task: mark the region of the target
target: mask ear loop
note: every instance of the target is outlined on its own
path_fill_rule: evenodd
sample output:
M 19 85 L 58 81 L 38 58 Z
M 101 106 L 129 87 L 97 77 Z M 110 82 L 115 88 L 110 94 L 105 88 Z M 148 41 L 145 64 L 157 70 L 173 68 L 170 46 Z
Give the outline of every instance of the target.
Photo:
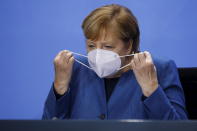
M 75 61 L 90 69 L 93 69 L 91 68 L 87 65 L 78 60 L 74 58 Z M 84 57 L 88 58 L 87 57 L 87 56 L 77 53 L 73 52 L 70 53 Z
M 120 58 L 124 57 L 133 56 L 136 54 L 131 54 L 127 55 L 119 56 Z M 130 63 L 118 69 L 119 70 L 120 70 L 132 64 Z
M 121 57 L 134 56 L 136 54 L 131 54 L 127 55 L 119 56 L 121 59 Z

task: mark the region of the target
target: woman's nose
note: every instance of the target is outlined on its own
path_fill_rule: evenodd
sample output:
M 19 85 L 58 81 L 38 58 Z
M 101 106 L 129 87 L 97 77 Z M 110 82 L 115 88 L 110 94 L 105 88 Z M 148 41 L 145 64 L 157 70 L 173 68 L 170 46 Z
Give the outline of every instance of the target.
M 96 48 L 99 49 L 103 49 L 103 45 L 101 43 L 97 43 L 99 44 L 96 44 Z
M 102 47 L 98 47 L 95 49 L 104 49 Z

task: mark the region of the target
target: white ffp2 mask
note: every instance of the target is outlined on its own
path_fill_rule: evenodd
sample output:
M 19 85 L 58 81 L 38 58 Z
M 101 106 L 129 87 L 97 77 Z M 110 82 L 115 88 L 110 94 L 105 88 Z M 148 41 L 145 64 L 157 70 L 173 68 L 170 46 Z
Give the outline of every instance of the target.
M 133 54 L 128 55 L 120 56 L 116 53 L 112 51 L 100 49 L 96 49 L 91 51 L 90 51 L 87 56 L 72 52 L 74 54 L 86 57 L 88 58 L 88 62 L 90 66 L 90 67 L 81 62 L 76 59 L 74 60 L 77 62 L 85 66 L 90 69 L 94 70 L 97 75 L 101 78 L 103 78 L 114 74 L 123 68 L 130 65 L 131 64 L 124 65 L 126 66 L 121 67 L 121 59 L 119 58 L 129 56 L 135 55 Z

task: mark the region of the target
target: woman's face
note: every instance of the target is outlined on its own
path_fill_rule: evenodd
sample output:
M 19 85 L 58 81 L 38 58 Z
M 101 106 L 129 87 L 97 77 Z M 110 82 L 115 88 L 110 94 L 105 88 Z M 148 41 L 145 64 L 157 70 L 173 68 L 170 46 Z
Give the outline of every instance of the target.
M 89 52 L 95 49 L 102 49 L 112 51 L 120 55 L 121 56 L 131 54 L 132 46 L 131 44 L 127 43 L 125 43 L 121 40 L 115 37 L 114 37 L 110 34 L 109 33 L 106 37 L 102 37 L 96 41 L 92 41 L 88 39 L 87 38 L 86 44 L 87 52 Z M 122 57 L 121 60 L 122 66 L 123 66 L 129 63 L 131 59 L 124 57 Z M 122 73 L 127 71 L 129 69 L 127 68 L 123 68 L 123 70 L 120 70 L 118 73 L 111 77 L 116 77 L 122 74 Z

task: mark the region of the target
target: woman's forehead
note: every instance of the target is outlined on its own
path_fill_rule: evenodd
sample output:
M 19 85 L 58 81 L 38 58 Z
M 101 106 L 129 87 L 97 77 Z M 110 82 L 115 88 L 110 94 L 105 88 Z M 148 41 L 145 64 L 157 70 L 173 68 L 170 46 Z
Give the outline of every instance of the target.
M 96 44 L 96 43 L 100 44 L 98 43 L 106 44 L 104 43 L 109 44 L 107 43 L 113 44 L 115 42 L 111 40 L 95 40 L 97 41 L 93 40 L 87 40 L 87 42 L 90 42 Z

